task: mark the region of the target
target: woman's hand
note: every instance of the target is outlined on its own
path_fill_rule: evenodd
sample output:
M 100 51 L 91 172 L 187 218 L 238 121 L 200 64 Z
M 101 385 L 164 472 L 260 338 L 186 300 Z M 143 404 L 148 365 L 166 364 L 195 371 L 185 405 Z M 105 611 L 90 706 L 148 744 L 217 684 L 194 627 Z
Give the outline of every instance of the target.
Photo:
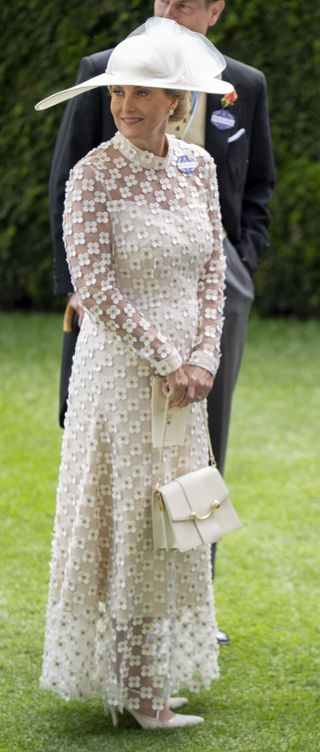
M 188 386 L 183 400 L 179 404 L 180 407 L 185 406 L 191 403 L 200 401 L 206 398 L 211 390 L 213 385 L 214 378 L 210 372 L 205 369 L 198 366 L 188 365 L 184 365 L 184 371 L 188 381 Z
M 170 395 L 170 407 L 183 407 L 191 403 L 200 401 L 206 398 L 211 390 L 213 385 L 214 378 L 210 372 L 205 369 L 198 366 L 189 365 L 185 365 L 166 377 L 163 381 L 162 387 L 162 391 L 165 396 Z
M 172 373 L 165 377 L 162 384 L 162 391 L 165 396 L 169 395 L 170 399 L 170 407 L 174 407 L 181 406 L 184 402 L 186 396 L 188 385 L 188 379 L 184 367 L 180 367 Z

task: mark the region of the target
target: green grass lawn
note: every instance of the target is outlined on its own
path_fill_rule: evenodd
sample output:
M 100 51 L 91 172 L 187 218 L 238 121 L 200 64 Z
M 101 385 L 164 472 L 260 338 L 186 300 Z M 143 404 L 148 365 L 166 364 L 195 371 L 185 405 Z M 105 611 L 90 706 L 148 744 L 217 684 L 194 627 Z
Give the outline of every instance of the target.
M 244 527 L 219 545 L 216 597 L 219 625 L 231 635 L 231 643 L 220 652 L 221 678 L 208 693 L 190 696 L 190 711 L 204 714 L 206 723 L 196 728 L 164 733 L 141 731 L 127 713 L 122 718 L 120 728 L 115 730 L 105 718 L 100 701 L 67 704 L 54 695 L 38 690 L 48 578 L 48 570 L 61 436 L 57 423 L 58 374 L 61 344 L 60 315 L 13 315 L 0 315 L 1 451 L 1 530 L 0 553 L 1 581 L 0 672 L 1 752 L 155 752 L 159 750 L 201 752 L 320 752 L 319 663 L 319 541 L 320 501 L 319 465 L 320 363 L 320 322 L 266 321 L 251 320 L 245 355 L 235 398 L 226 477 Z

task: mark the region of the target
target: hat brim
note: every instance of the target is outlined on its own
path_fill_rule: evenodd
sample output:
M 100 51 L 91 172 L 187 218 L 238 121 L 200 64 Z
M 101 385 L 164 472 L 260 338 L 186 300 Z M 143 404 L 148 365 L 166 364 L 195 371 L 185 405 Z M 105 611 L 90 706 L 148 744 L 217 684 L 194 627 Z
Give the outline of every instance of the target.
M 104 73 L 94 77 L 74 86 L 53 94 L 37 103 L 34 108 L 38 111 L 46 109 L 99 87 L 116 85 L 121 86 L 127 85 L 138 86 L 149 88 L 169 89 L 183 91 L 194 91 L 215 94 L 226 94 L 231 93 L 234 89 L 233 85 L 228 82 L 221 79 L 212 77 L 201 82 L 201 86 L 195 86 L 194 83 L 187 82 L 183 85 L 179 82 L 165 82 L 161 79 L 138 79 L 129 75 L 125 76 L 125 81 L 123 74 L 115 74 L 104 72 Z

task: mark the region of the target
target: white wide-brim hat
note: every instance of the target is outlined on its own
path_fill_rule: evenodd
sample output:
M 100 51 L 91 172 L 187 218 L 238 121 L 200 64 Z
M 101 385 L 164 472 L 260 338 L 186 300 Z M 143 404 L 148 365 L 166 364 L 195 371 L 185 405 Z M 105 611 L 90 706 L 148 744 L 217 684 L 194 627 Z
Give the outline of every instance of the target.
M 43 110 L 100 86 L 127 85 L 222 94 L 233 92 L 233 85 L 218 78 L 226 66 L 225 58 L 204 35 L 190 30 L 169 19 L 154 17 L 149 19 L 115 47 L 110 56 L 105 72 L 79 84 L 54 94 L 36 104 L 35 110 Z

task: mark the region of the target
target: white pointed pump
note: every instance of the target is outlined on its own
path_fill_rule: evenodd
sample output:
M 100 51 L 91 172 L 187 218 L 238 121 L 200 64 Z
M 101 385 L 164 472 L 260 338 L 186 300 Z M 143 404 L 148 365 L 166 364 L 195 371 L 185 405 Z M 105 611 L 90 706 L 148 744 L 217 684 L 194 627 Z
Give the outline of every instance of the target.
M 126 708 L 129 713 L 137 722 L 145 730 L 173 729 L 196 725 L 204 722 L 203 718 L 199 716 L 189 715 L 175 714 L 167 721 L 161 721 L 159 717 L 159 712 L 154 716 L 150 716 L 134 710 Z M 181 707 L 187 703 L 187 698 L 181 697 L 169 698 L 168 707 L 172 710 Z M 118 726 L 118 714 L 117 710 L 114 706 L 110 706 L 109 711 L 111 715 L 113 725 Z

